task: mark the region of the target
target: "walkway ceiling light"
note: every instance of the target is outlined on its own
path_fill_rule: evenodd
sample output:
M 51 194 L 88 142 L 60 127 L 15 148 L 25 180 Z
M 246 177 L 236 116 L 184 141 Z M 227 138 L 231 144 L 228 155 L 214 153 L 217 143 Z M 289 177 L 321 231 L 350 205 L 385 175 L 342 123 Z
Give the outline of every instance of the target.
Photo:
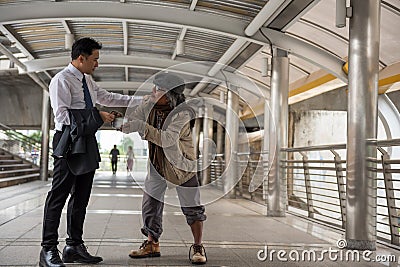
M 263 77 L 267 77 L 269 73 L 270 67 L 269 61 L 268 57 L 264 57 L 262 58 L 261 67 L 261 76 Z
M 185 53 L 185 44 L 183 40 L 179 40 L 179 38 L 176 42 L 176 54 L 179 55 L 184 55 Z
M 336 27 L 341 28 L 346 26 L 346 18 L 350 18 L 352 15 L 352 7 L 347 7 L 346 4 L 346 0 L 336 0 Z
M 65 35 L 65 49 L 71 50 L 72 48 L 72 46 L 74 42 L 74 35 L 72 33 L 68 33 L 66 34 Z

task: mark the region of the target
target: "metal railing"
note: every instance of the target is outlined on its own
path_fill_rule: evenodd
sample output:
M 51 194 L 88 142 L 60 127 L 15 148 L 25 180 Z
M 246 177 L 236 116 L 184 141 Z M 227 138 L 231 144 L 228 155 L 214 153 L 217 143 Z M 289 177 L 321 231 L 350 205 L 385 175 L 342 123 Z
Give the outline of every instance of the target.
M 236 154 L 238 173 L 242 177 L 236 185 L 236 191 L 238 195 L 259 202 L 265 202 L 267 190 L 267 182 L 264 178 L 264 174 L 268 165 L 268 161 L 264 160 L 268 155 L 268 153 L 260 152 L 241 152 Z M 221 179 L 219 179 L 225 170 L 225 161 L 224 154 L 216 154 L 210 165 L 211 171 L 211 181 L 218 189 L 223 190 L 223 183 Z M 259 181 L 260 185 L 251 193 L 248 189 L 252 181 Z M 200 165 L 202 164 L 200 156 Z
M 335 145 L 284 149 L 288 155 L 288 159 L 282 167 L 286 168 L 288 181 L 288 205 L 293 208 L 293 212 L 308 216 L 308 217 L 335 225 L 344 229 L 346 220 L 345 212 L 346 204 L 346 144 Z M 390 140 L 376 141 L 377 151 L 377 165 L 376 174 L 377 189 L 376 193 L 377 199 L 377 224 L 376 226 L 378 239 L 388 242 L 395 245 L 400 245 L 399 239 L 400 205 L 400 139 L 394 139 Z
M 291 148 L 281 149 L 288 155 L 282 162 L 280 167 L 285 169 L 287 181 L 287 190 L 288 208 L 291 212 L 344 229 L 346 224 L 346 144 L 340 144 Z M 376 141 L 377 153 L 376 164 L 377 200 L 377 239 L 399 246 L 400 242 L 400 146 L 400 139 Z M 267 203 L 267 184 L 268 162 L 257 152 L 250 153 L 237 153 L 239 173 L 243 174 L 236 187 L 240 195 L 260 202 Z M 217 180 L 224 169 L 224 163 L 223 154 L 212 161 L 211 181 Z M 253 193 L 249 194 L 247 190 L 252 178 L 261 179 L 265 182 Z M 262 173 L 255 168 L 261 159 L 264 166 Z M 222 184 L 217 185 L 222 188 Z
M 267 181 L 264 177 L 264 174 L 268 172 L 267 167 L 268 169 L 268 152 L 241 152 L 237 154 L 239 174 L 243 173 L 242 177 L 237 186 L 240 196 L 248 197 L 252 200 L 259 202 L 264 202 L 267 198 Z M 255 190 L 250 193 L 249 188 L 252 182 L 260 185 Z
M 308 217 L 330 223 L 339 227 L 344 228 L 345 224 L 344 210 L 345 206 L 345 170 L 346 163 L 345 159 L 346 153 L 346 147 L 343 143 L 339 145 L 330 145 L 310 147 L 289 148 L 283 149 L 287 154 L 287 159 L 283 161 L 282 167 L 286 169 L 288 186 L 287 190 L 289 206 L 305 211 Z M 300 212 L 303 216 L 305 212 Z
M 218 189 L 223 190 L 223 184 L 221 180 L 222 179 L 218 179 L 223 173 L 225 168 L 225 164 L 224 155 L 222 154 L 216 154 L 214 159 L 211 162 L 210 167 L 210 171 L 211 181 Z M 200 155 L 199 165 L 200 164 L 202 164 L 202 155 Z
M 0 148 L 1 148 L 30 162 L 33 164 L 38 166 L 39 164 L 41 152 L 41 143 L 34 139 L 19 132 L 4 124 L 0 123 Z M 53 161 L 52 157 L 49 157 L 49 169 L 52 169 Z M 49 155 L 53 154 L 52 153 L 52 149 L 53 148 L 49 147 Z

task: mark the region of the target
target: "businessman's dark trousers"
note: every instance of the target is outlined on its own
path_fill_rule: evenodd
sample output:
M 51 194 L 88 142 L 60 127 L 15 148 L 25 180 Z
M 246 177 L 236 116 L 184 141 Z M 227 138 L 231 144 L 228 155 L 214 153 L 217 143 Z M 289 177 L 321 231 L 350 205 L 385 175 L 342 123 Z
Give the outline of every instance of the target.
M 70 195 L 67 211 L 67 231 L 68 237 L 65 244 L 74 246 L 84 243 L 82 238 L 83 232 L 83 226 L 86 213 L 86 209 L 89 201 L 95 170 L 85 174 L 76 176 L 71 173 L 66 158 L 55 158 L 54 163 L 52 187 L 47 196 L 44 211 L 42 241 L 41 245 L 47 247 L 58 245 L 58 231 L 62 210 L 69 195 Z M 62 131 L 57 131 L 54 136 L 53 143 L 53 148 L 57 147 L 57 145 L 62 135 Z

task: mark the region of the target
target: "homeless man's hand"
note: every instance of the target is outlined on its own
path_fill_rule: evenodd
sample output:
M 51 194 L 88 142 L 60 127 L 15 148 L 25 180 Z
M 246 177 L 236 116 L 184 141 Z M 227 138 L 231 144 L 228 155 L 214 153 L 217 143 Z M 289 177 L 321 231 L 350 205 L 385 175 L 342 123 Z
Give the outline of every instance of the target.
M 145 128 L 146 122 L 137 119 L 133 119 L 129 121 L 122 126 L 122 132 L 124 133 L 139 132 L 139 134 L 143 134 L 145 130 Z

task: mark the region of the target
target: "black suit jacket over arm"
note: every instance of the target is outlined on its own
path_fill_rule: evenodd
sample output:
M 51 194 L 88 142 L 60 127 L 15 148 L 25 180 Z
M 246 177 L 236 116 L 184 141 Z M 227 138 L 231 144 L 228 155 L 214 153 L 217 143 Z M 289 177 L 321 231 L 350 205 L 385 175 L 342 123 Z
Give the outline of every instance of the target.
M 101 161 L 95 134 L 103 123 L 102 119 L 96 107 L 91 109 L 70 109 L 69 112 L 71 124 L 64 127 L 61 139 L 57 146 L 54 150 L 53 157 L 58 158 L 66 158 L 70 171 L 75 175 L 81 175 L 95 170 L 99 168 L 99 162 Z

